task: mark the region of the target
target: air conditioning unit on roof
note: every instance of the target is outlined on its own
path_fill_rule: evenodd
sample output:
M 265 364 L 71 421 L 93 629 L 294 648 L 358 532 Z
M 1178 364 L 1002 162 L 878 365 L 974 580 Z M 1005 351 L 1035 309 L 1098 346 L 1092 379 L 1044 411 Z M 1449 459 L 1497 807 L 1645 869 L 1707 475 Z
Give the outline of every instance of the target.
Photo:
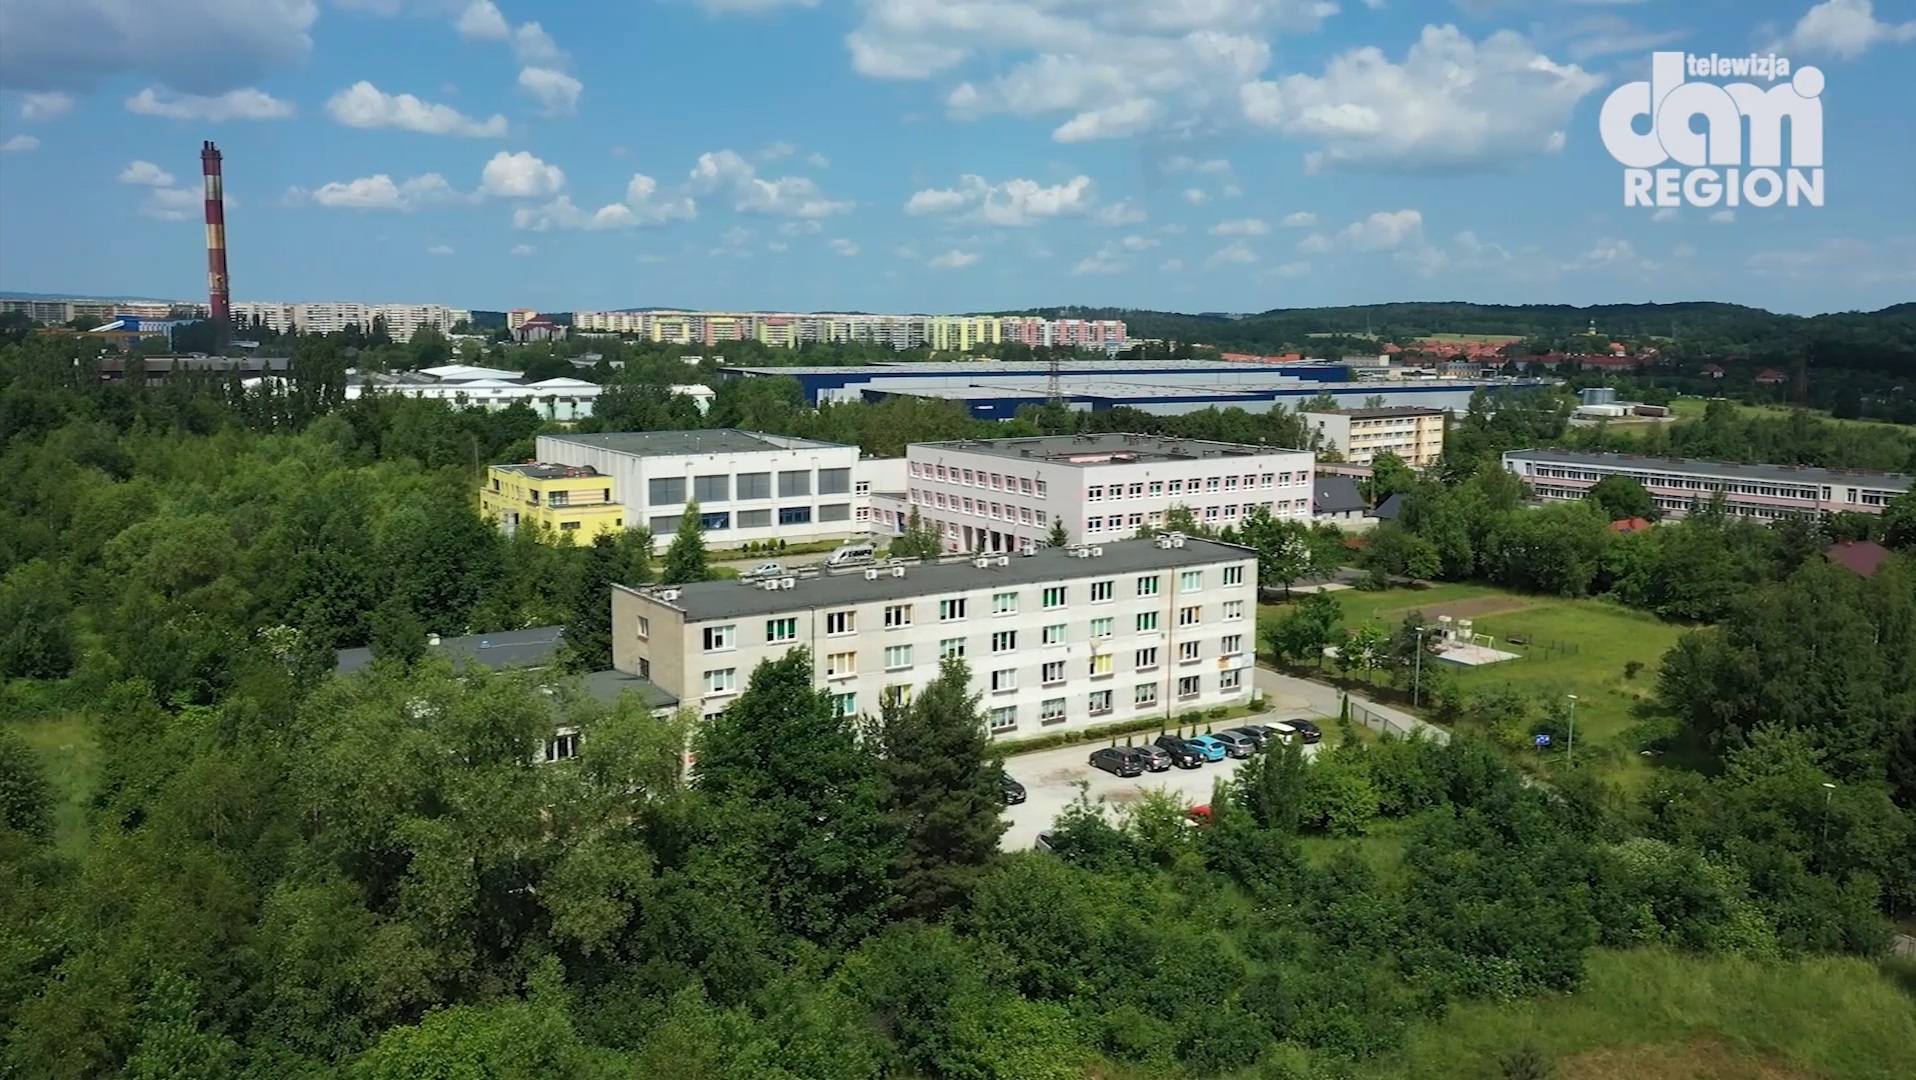
M 780 580 L 780 587 L 784 589 L 794 589 L 797 578 L 792 577 L 786 577 Z
M 902 565 L 892 567 L 892 576 L 895 578 L 902 578 L 906 576 L 906 567 Z
M 876 581 L 879 575 L 877 568 L 866 568 L 864 572 L 864 578 L 868 581 Z

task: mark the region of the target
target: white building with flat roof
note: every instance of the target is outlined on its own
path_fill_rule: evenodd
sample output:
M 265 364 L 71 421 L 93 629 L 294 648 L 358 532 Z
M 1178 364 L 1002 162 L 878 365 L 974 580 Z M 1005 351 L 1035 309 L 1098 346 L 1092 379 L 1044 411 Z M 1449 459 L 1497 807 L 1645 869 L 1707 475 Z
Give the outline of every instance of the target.
M 613 499 L 625 506 L 624 524 L 650 528 L 659 551 L 668 547 L 688 503 L 695 501 L 711 548 L 739 547 L 748 542 L 782 540 L 792 544 L 865 537 L 869 519 L 869 483 L 859 476 L 860 450 L 855 446 L 730 429 L 540 435 L 535 442 L 539 462 L 592 468 L 612 479 Z
M 420 327 L 430 327 L 447 334 L 455 323 L 470 320 L 470 311 L 438 305 L 344 302 L 303 302 L 299 303 L 240 301 L 231 304 L 231 316 L 236 323 L 247 325 L 256 321 L 269 330 L 279 333 L 329 334 L 343 331 L 349 326 L 356 326 L 363 332 L 370 332 L 375 319 L 380 320 L 391 338 L 399 342 L 408 341 Z
M 1187 507 L 1199 524 L 1213 529 L 1234 525 L 1255 506 L 1264 505 L 1274 517 L 1310 521 L 1314 459 L 1309 451 L 1141 435 L 1103 434 L 921 443 L 907 446 L 907 499 L 923 520 L 942 532 L 948 551 L 1009 551 L 1045 542 L 1054 522 L 1062 521 L 1068 541 L 1102 542 L 1132 536 L 1142 527 L 1163 527 L 1173 506 Z
M 644 680 L 710 718 L 745 689 L 756 666 L 802 646 L 811 652 L 817 686 L 830 692 L 842 714 L 877 714 L 888 695 L 907 699 L 936 677 L 945 655 L 965 658 L 993 737 L 1023 736 L 1145 717 L 1174 718 L 1250 700 L 1256 636 L 1256 553 L 1248 548 L 1193 538 L 1168 536 L 980 559 L 960 556 L 902 566 L 804 574 L 762 581 L 714 581 L 674 587 L 615 587 L 611 600 L 614 668 Z
M 1907 474 L 1768 464 L 1744 464 L 1602 452 L 1569 451 L 1534 448 L 1504 452 L 1503 468 L 1521 478 L 1534 499 L 1545 501 L 1577 500 L 1605 477 L 1622 475 L 1639 481 L 1662 513 L 1675 518 L 1721 494 L 1728 512 L 1752 518 L 1770 520 L 1845 512 L 1880 514 L 1891 500 L 1911 490 L 1912 478 Z

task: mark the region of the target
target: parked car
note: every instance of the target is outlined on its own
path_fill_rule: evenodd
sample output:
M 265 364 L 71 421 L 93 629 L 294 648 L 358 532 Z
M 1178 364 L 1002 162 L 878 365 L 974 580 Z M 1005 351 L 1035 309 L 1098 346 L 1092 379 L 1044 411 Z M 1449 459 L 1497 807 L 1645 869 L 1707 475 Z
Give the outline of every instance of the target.
M 1229 749 L 1226 744 L 1210 735 L 1199 735 L 1186 740 L 1189 745 L 1203 753 L 1207 762 L 1215 762 L 1223 760 L 1229 754 Z
M 1250 758 L 1258 749 L 1258 745 L 1250 736 L 1231 730 L 1214 733 L 1211 738 L 1223 743 L 1229 756 L 1235 758 Z
M 1024 803 L 1027 799 L 1027 791 L 1025 786 L 1007 773 L 1002 773 L 1001 778 L 1001 786 L 1005 805 L 1012 805 Z
M 1290 725 L 1302 743 L 1307 744 L 1315 744 L 1321 742 L 1322 734 L 1319 728 L 1311 721 L 1299 719 L 1290 721 Z
M 1261 725 L 1246 725 L 1227 730 L 1232 734 L 1240 735 L 1249 739 L 1254 743 L 1257 750 L 1264 750 L 1271 738 L 1271 733 Z
M 1133 748 L 1121 747 L 1103 747 L 1091 753 L 1088 763 L 1093 767 L 1107 771 L 1119 777 L 1126 778 L 1141 776 L 1146 770 L 1145 758 Z
M 1044 830 L 1037 835 L 1034 845 L 1034 850 L 1051 852 L 1055 851 L 1053 833 Z
M 1201 804 L 1190 807 L 1186 812 L 1185 819 L 1187 825 L 1194 827 L 1205 827 L 1214 823 L 1215 819 L 1211 806 L 1207 804 Z
M 749 576 L 758 578 L 782 576 L 785 572 L 781 563 L 774 561 L 770 561 L 759 564 L 751 571 Z
M 1151 772 L 1164 772 L 1171 768 L 1173 763 L 1168 752 L 1157 746 L 1149 744 L 1130 748 L 1137 751 L 1145 760 L 1147 770 Z
M 1177 768 L 1192 769 L 1199 768 L 1207 759 L 1202 749 L 1192 747 L 1182 737 L 1166 733 L 1161 735 L 1155 740 L 1153 745 L 1163 750 Z

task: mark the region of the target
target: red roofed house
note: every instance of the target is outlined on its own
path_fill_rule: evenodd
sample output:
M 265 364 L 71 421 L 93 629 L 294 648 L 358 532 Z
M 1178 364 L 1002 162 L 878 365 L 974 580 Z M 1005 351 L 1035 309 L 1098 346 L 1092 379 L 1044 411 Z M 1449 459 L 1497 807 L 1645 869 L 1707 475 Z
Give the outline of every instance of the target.
M 565 338 L 565 327 L 541 316 L 521 321 L 511 332 L 518 342 L 547 341 Z
M 1724 368 L 1714 363 L 1707 363 L 1701 368 L 1701 373 L 1705 376 L 1712 378 L 1720 379 L 1724 376 L 1725 372 Z
M 1757 375 L 1754 381 L 1760 385 L 1778 385 L 1787 381 L 1787 375 L 1777 369 L 1767 368 Z
M 1888 548 L 1872 541 L 1842 540 L 1825 550 L 1824 555 L 1828 560 L 1864 577 L 1872 577 L 1891 554 Z
M 1632 517 L 1611 522 L 1608 527 L 1611 531 L 1623 534 L 1633 533 L 1643 531 L 1653 527 L 1653 523 L 1647 519 L 1639 517 Z

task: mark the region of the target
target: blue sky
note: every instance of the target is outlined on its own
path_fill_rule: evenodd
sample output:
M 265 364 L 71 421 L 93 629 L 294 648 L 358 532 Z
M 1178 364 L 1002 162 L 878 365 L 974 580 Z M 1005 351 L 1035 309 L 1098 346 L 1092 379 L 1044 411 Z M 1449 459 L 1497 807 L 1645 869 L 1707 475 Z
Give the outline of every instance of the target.
M 182 0 L 8 0 L 0 20 L 0 289 L 192 297 L 205 290 L 197 148 L 208 137 L 225 152 L 230 262 L 235 299 L 392 301 L 563 310 L 655 305 L 738 309 L 963 311 L 1061 304 L 1228 311 L 1416 299 L 1590 303 L 1720 299 L 1800 312 L 1872 308 L 1916 298 L 1916 150 L 1907 103 L 1916 99 L 1916 3 L 1900 0 L 1236 0 Z M 1598 110 L 1616 86 L 1646 77 L 1657 48 L 1724 54 L 1770 51 L 1824 71 L 1826 206 L 1661 213 L 1622 205 L 1622 169 L 1598 136 Z

